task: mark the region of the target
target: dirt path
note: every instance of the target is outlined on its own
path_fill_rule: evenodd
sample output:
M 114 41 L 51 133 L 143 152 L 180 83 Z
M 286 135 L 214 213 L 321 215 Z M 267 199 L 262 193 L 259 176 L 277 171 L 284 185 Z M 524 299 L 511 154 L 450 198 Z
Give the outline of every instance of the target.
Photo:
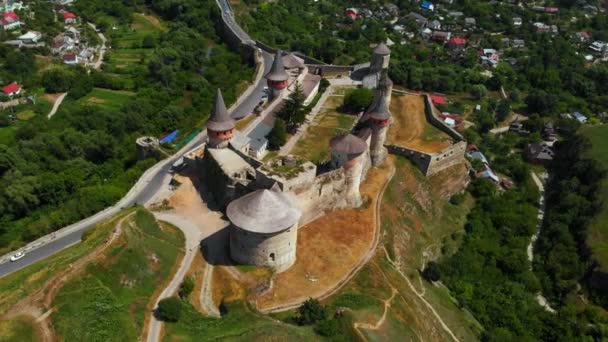
M 199 300 L 200 300 L 200 304 L 203 309 L 208 315 L 216 317 L 220 317 L 220 313 L 218 309 L 215 305 L 213 301 L 212 290 L 213 269 L 213 265 L 209 264 L 206 264 L 203 273 L 202 285 Z
M 55 101 L 51 110 L 48 114 L 46 118 L 51 119 L 55 114 L 68 93 L 66 92 L 60 94 Z
M 424 292 L 418 292 L 409 279 L 397 266 L 390 257 L 385 247 L 382 247 L 386 256 L 386 257 L 389 262 L 397 272 L 401 275 L 403 279 L 405 279 L 408 285 L 413 292 L 425 305 L 431 311 L 442 327 L 444 331 L 450 335 L 454 341 L 458 342 L 460 341 L 452 331 L 442 319 L 434 308 L 424 297 Z
M 122 232 L 121 226 L 125 220 L 134 214 L 129 214 L 117 222 L 111 234 L 104 244 L 99 247 L 91 253 L 72 264 L 65 270 L 61 273 L 50 279 L 38 290 L 13 306 L 1 319 L 8 320 L 21 316 L 31 316 L 35 321 L 36 327 L 41 333 L 42 341 L 52 341 L 56 340 L 51 324 L 48 318 L 54 310 L 51 306 L 54 299 L 61 288 L 70 280 L 80 272 L 90 263 L 97 259 L 116 239 Z
M 394 299 L 398 292 L 395 288 L 391 286 L 392 293 L 390 297 L 383 301 L 384 306 L 384 310 L 383 314 L 379 320 L 373 325 L 369 323 L 359 322 L 354 322 L 354 328 L 364 340 L 366 340 L 364 336 L 360 331 L 360 329 L 374 330 L 378 330 L 379 328 L 384 322 L 391 306 L 392 300 Z

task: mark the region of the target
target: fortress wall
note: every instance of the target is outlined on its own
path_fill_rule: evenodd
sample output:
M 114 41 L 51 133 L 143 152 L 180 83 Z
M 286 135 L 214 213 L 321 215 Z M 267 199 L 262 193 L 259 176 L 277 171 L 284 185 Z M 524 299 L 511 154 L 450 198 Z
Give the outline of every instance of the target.
M 395 145 L 388 145 L 387 148 L 390 153 L 402 156 L 407 158 L 415 164 L 422 172 L 426 176 L 430 176 L 449 167 L 457 164 L 465 160 L 466 143 L 465 141 L 461 141 L 444 149 L 438 153 L 431 154 L 404 147 Z
M 458 132 L 446 124 L 436 116 L 433 109 L 434 107 L 431 100 L 430 96 L 427 94 L 423 95 L 424 99 L 425 109 L 425 115 L 428 122 L 440 130 L 444 132 L 454 139 L 458 141 L 465 141 L 464 137 Z
M 289 268 L 296 261 L 297 233 L 297 225 L 281 232 L 270 234 L 256 233 L 244 230 L 234 225 L 230 225 L 230 251 L 232 259 L 242 264 L 273 267 L 277 272 L 281 272 Z
M 328 65 L 313 64 L 309 64 L 307 65 L 309 69 L 310 71 L 311 69 L 311 73 L 315 74 L 322 73 L 344 73 L 344 75 L 348 75 L 354 70 L 353 66 Z
M 320 65 L 325 65 L 327 64 L 320 60 L 306 55 L 298 51 L 293 51 L 292 53 L 297 56 L 303 59 L 305 64 Z M 269 53 L 274 54 L 278 51 L 278 49 L 271 46 L 258 40 L 255 41 L 256 46 L 260 48 L 262 50 Z
M 316 176 L 312 184 L 305 187 L 296 188 L 292 190 L 295 194 L 300 208 L 303 212 L 300 221 L 301 226 L 306 224 L 330 211 L 341 208 L 345 208 L 349 205 L 346 196 L 347 185 L 346 182 L 346 174 L 342 168 Z
M 465 160 L 466 143 L 465 141 L 461 141 L 445 149 L 438 153 L 432 155 L 431 161 L 429 165 L 427 170 L 426 175 L 429 176 L 456 164 L 460 163 Z
M 246 44 L 231 27 L 224 15 L 220 15 L 222 20 L 217 21 L 216 26 L 216 30 L 217 32 L 227 44 L 230 48 L 240 53 L 243 60 L 244 61 L 251 64 L 251 65 L 255 65 L 255 47 L 250 44 Z

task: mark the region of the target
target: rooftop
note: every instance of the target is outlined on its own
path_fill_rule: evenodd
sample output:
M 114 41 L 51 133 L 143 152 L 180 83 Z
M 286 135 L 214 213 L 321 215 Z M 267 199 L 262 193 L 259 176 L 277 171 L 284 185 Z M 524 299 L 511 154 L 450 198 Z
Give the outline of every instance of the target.
M 208 151 L 220 167 L 225 174 L 231 176 L 242 171 L 243 170 L 252 168 L 244 159 L 235 152 L 230 149 L 226 148 L 220 149 L 209 148 Z
M 302 212 L 297 208 L 293 198 L 290 194 L 284 193 L 274 187 L 271 189 L 257 190 L 231 202 L 227 208 L 227 215 L 231 222 L 240 228 L 256 233 L 269 234 L 276 233 L 289 228 L 298 222 Z
M 212 116 L 207 123 L 208 128 L 214 131 L 226 131 L 235 128 L 235 120 L 231 118 L 227 111 L 223 97 L 221 92 L 218 87 L 216 94 Z

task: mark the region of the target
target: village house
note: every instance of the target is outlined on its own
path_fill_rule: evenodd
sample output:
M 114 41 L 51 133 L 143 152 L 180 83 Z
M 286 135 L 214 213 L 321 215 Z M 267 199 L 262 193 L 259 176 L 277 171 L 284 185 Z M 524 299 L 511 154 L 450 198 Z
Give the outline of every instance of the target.
M 6 12 L 2 14 L 2 19 L 1 17 L 0 22 L 4 30 L 13 30 L 20 27 L 22 24 L 18 16 L 15 12 Z
M 551 28 L 550 26 L 545 24 L 541 22 L 537 22 L 533 23 L 533 25 L 535 28 L 535 32 L 538 33 L 546 33 L 550 32 Z
M 398 17 L 399 15 L 399 9 L 397 5 L 390 3 L 384 5 L 384 9 L 394 17 Z
M 358 17 L 358 10 L 355 8 L 347 8 L 345 12 L 345 16 L 353 20 L 356 20 Z
M 42 33 L 35 31 L 28 31 L 28 32 L 18 37 L 17 39 L 21 41 L 22 43 L 27 44 L 34 44 L 38 42 L 42 37 Z
M 583 32 L 576 32 L 574 36 L 574 40 L 581 43 L 586 43 L 590 41 L 591 37 L 589 33 L 585 31 L 581 31 Z
M 436 20 L 431 20 L 433 21 L 428 22 L 426 26 L 428 28 L 432 30 L 440 30 L 442 26 L 440 21 Z
M 545 125 L 543 129 L 543 133 L 542 135 L 544 140 L 547 141 L 554 141 L 557 139 L 557 135 L 552 122 L 548 121 Z
M 66 11 L 62 13 L 63 17 L 65 26 L 66 25 L 72 25 L 77 23 L 77 18 L 75 14 L 67 11 Z
M 20 95 L 21 91 L 21 87 L 18 83 L 14 82 L 11 83 L 7 85 L 2 88 L 2 92 L 6 95 L 10 97 Z
M 440 42 L 444 42 L 444 43 L 449 41 L 451 37 L 451 32 L 439 31 L 434 31 L 431 36 L 431 38 L 433 41 Z
M 464 50 L 466 43 L 467 42 L 465 38 L 454 36 L 455 37 L 451 37 L 448 43 L 447 47 L 453 50 Z
M 471 28 L 476 26 L 476 19 L 471 17 L 466 17 L 464 21 L 465 26 Z
M 426 27 L 428 21 L 425 17 L 418 13 L 414 12 L 410 12 L 407 16 L 404 17 L 406 23 L 409 23 L 418 29 L 422 29 Z
M 518 27 L 520 27 L 522 24 L 523 23 L 522 18 L 518 17 L 513 17 L 512 20 L 513 26 Z
M 424 10 L 430 11 L 434 11 L 434 4 L 429 1 L 423 1 L 421 4 L 421 8 Z
M 527 160 L 532 163 L 542 165 L 547 165 L 553 161 L 555 153 L 552 148 L 545 143 L 536 143 L 532 144 L 528 144 L 525 149 L 524 153 Z
M 77 54 L 73 53 L 67 53 L 63 55 L 63 62 L 68 65 L 75 65 L 79 63 L 79 59 Z
M 583 124 L 587 123 L 587 117 L 581 113 L 577 111 L 578 112 L 574 112 L 572 115 L 579 123 Z
M 75 48 L 76 44 L 75 40 L 72 38 L 66 35 L 61 34 L 54 39 L 53 45 L 51 51 L 52 53 L 56 55 L 66 51 L 69 51 Z

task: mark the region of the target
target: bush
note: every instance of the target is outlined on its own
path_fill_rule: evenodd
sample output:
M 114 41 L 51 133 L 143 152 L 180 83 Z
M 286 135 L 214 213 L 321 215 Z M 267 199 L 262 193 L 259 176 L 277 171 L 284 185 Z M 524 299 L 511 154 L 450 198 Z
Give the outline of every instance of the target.
M 342 109 L 343 111 L 356 113 L 364 110 L 370 106 L 372 102 L 373 98 L 373 93 L 370 89 L 364 88 L 358 88 L 347 93 L 344 98 Z
M 299 325 L 308 325 L 313 324 L 317 322 L 325 320 L 327 317 L 327 310 L 325 306 L 321 305 L 319 301 L 310 297 L 309 299 L 304 302 L 303 305 L 298 308 L 298 315 L 296 320 Z
M 423 277 L 428 281 L 434 282 L 440 280 L 441 276 L 439 268 L 437 263 L 433 261 L 430 261 L 425 268 L 422 273 Z
M 180 297 L 180 298 L 185 299 L 191 294 L 194 288 L 194 281 L 192 278 L 188 276 L 187 278 L 186 276 L 180 286 L 178 293 Z
M 286 125 L 285 121 L 281 119 L 277 119 L 273 128 L 270 132 L 268 138 L 269 147 L 274 150 L 277 150 L 286 143 L 287 137 Z
M 450 201 L 451 204 L 455 205 L 459 205 L 463 203 L 465 198 L 465 193 L 458 193 L 451 196 Z
M 336 336 L 340 334 L 340 328 L 339 321 L 335 319 L 331 319 L 333 320 L 324 320 L 317 322 L 317 323 L 314 328 L 314 331 L 321 336 L 330 337 Z
M 165 321 L 172 322 L 177 322 L 181 316 L 182 303 L 181 300 L 176 297 L 168 297 L 170 298 L 165 298 L 160 301 L 158 305 L 158 314 L 160 318 Z
M 472 86 L 471 91 L 471 95 L 476 99 L 481 99 L 487 95 L 487 89 L 484 85 L 480 84 Z

